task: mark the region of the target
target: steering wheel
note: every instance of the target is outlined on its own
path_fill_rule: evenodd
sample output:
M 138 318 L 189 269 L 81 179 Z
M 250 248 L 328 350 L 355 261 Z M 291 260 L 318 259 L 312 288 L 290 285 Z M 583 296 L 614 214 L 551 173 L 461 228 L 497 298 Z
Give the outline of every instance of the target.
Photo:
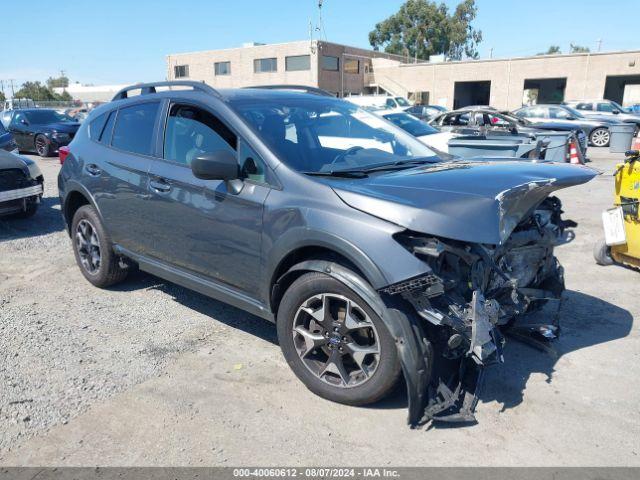
M 343 152 L 339 153 L 329 165 L 333 165 L 344 159 L 348 156 L 358 151 L 363 149 L 363 147 L 359 146 L 354 146 L 349 148 Z

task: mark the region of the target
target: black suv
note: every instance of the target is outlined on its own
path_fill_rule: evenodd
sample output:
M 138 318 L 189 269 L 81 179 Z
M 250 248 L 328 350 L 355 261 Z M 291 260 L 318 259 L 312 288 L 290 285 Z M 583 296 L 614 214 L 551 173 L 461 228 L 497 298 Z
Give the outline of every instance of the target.
M 61 203 L 78 265 L 87 280 L 101 288 L 123 281 L 133 266 L 275 322 L 284 356 L 300 380 L 315 393 L 335 401 L 359 406 L 382 398 L 403 375 L 410 396 L 409 422 L 472 419 L 476 384 L 483 366 L 500 358 L 503 341 L 499 330 L 563 291 L 562 270 L 552 252 L 564 231 L 560 202 L 550 192 L 589 181 L 596 171 L 582 166 L 514 161 L 442 161 L 427 147 L 391 123 L 317 89 L 305 87 L 256 88 L 218 91 L 197 82 L 165 82 L 132 86 L 119 92 L 113 101 L 94 110 L 80 128 L 58 177 Z

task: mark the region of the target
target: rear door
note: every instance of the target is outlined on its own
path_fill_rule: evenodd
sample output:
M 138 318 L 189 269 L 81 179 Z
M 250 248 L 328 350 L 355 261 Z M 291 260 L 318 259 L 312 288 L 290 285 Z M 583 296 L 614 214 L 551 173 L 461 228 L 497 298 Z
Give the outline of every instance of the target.
M 94 198 L 103 217 L 106 227 L 114 242 L 129 250 L 141 254 L 149 254 L 153 236 L 155 232 L 153 227 L 155 214 L 150 208 L 148 185 L 148 173 L 155 150 L 159 119 L 160 101 L 143 101 L 122 107 L 94 120 L 89 128 L 91 139 L 103 146 L 90 149 L 91 153 L 84 159 L 83 172 L 87 186 L 94 194 Z
M 156 232 L 153 248 L 156 256 L 163 262 L 231 286 L 253 296 L 260 286 L 260 270 L 263 205 L 270 190 L 266 165 L 250 146 L 240 138 L 214 113 L 206 107 L 196 103 L 177 101 L 168 106 L 164 131 L 163 158 L 153 161 L 150 172 L 150 188 L 155 219 Z M 217 150 L 229 150 L 237 156 L 242 179 L 233 183 L 214 180 L 200 180 L 193 175 L 190 165 L 195 157 Z

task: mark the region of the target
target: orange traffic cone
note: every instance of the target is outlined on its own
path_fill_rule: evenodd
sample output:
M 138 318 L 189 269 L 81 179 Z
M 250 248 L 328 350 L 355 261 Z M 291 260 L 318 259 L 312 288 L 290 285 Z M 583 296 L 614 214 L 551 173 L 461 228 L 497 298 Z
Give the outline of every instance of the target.
M 575 141 L 571 141 L 570 146 L 569 144 L 570 154 L 570 163 L 573 164 L 580 164 L 582 163 L 578 154 L 577 150 L 577 146 Z

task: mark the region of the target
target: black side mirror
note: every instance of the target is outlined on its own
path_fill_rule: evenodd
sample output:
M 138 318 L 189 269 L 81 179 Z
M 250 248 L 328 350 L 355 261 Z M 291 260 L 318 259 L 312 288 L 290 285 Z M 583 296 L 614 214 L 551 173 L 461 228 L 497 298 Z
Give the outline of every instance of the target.
M 566 120 L 573 121 L 578 119 L 574 116 L 570 115 L 571 116 L 567 116 L 566 119 Z
M 617 115 L 621 113 L 620 110 L 616 109 L 615 108 L 612 112 L 612 113 Z
M 227 181 L 239 178 L 239 169 L 237 160 L 235 154 L 227 150 L 218 150 L 218 151 L 202 154 L 193 159 L 191 163 L 191 168 L 193 173 L 197 178 L 205 180 L 223 180 Z
M 26 119 L 22 119 L 21 118 L 20 123 L 26 126 L 30 125 L 29 124 L 29 123 Z

